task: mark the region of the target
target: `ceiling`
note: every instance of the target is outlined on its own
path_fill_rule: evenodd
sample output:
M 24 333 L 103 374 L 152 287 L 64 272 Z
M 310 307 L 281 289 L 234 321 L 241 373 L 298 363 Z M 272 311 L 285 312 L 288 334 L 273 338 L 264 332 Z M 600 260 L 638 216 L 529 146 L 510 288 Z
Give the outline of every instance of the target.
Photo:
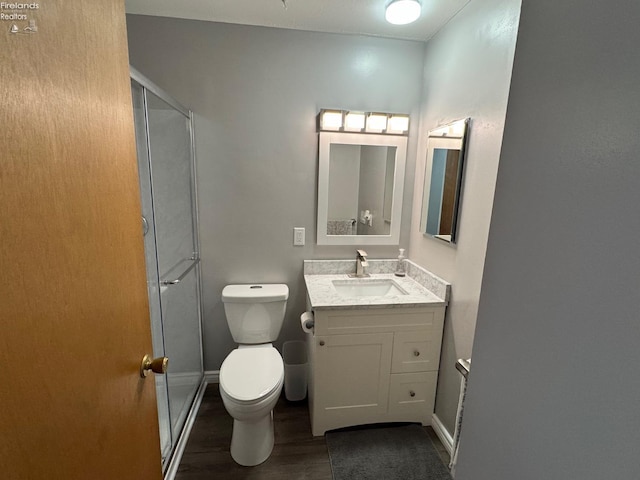
M 423 41 L 428 40 L 467 4 L 471 0 L 421 0 L 423 8 L 421 18 L 412 24 L 401 26 L 388 24 L 384 18 L 384 9 L 390 0 L 283 0 L 223 0 L 126 0 L 126 13 L 241 24 L 334 33 L 367 35 Z

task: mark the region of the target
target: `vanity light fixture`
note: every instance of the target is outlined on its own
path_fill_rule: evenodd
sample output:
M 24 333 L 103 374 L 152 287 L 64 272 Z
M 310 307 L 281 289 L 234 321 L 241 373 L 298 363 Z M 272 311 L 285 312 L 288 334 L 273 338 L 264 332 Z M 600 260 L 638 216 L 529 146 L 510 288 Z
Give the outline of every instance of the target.
M 366 121 L 366 132 L 380 133 L 384 132 L 387 128 L 388 114 L 376 113 L 372 113 L 367 114 Z
M 320 129 L 323 130 L 338 131 L 342 129 L 343 125 L 343 111 L 339 110 L 322 110 L 320 114 Z
M 454 123 L 440 127 L 429 132 L 429 137 L 439 137 L 458 138 L 462 138 L 466 132 L 467 123 L 461 122 L 454 122 Z
M 417 0 L 393 0 L 386 8 L 385 17 L 388 22 L 395 25 L 403 25 L 411 23 L 415 21 L 420 17 L 421 11 L 421 3 Z
M 345 121 L 344 130 L 352 132 L 362 132 L 365 127 L 365 112 L 356 112 L 348 111 L 345 116 Z
M 409 114 L 403 114 L 376 112 L 365 112 L 331 109 L 321 109 L 318 118 L 318 127 L 319 131 L 335 131 L 355 133 L 370 133 L 407 136 L 409 129 Z
M 408 132 L 409 124 L 409 115 L 390 115 L 388 122 L 387 132 L 391 133 L 400 134 L 405 134 Z

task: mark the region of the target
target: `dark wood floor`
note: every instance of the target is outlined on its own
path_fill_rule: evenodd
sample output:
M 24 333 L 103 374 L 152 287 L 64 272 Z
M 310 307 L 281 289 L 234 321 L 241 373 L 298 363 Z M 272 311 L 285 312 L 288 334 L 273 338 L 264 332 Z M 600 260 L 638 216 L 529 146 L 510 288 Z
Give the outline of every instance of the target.
M 220 397 L 217 384 L 210 384 L 207 388 L 198 414 L 179 467 L 176 480 L 247 479 L 270 480 L 331 480 L 332 476 L 327 449 L 324 437 L 312 437 L 307 402 L 288 402 L 282 394 L 274 411 L 275 445 L 270 458 L 262 464 L 254 467 L 243 467 L 236 464 L 230 456 L 229 450 L 233 421 L 226 411 Z M 448 454 L 430 427 L 425 427 L 445 465 L 449 462 Z

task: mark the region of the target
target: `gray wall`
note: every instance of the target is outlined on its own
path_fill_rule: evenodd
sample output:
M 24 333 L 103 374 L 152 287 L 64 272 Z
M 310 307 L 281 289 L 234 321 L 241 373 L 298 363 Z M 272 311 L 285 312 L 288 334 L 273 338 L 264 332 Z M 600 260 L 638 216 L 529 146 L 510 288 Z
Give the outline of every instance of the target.
M 494 190 L 498 165 L 517 30 L 520 0 L 487 0 L 471 2 L 427 44 L 424 72 L 424 90 L 411 231 L 410 258 L 452 283 L 452 293 L 445 324 L 435 413 L 449 433 L 453 434 L 459 393 L 460 377 L 454 366 L 456 358 L 470 358 L 475 327 Z M 471 117 L 471 122 L 458 227 L 458 243 L 453 247 L 425 236 L 420 231 L 420 226 L 428 131 L 436 127 L 466 117 Z
M 457 475 L 458 480 L 495 480 L 640 479 L 640 425 L 638 355 L 640 340 L 640 216 L 637 209 L 640 204 L 640 58 L 638 54 L 640 6 L 635 0 L 600 2 L 537 0 L 524 2 L 520 26 L 479 309 Z
M 199 203 L 204 299 L 205 369 L 217 369 L 234 344 L 228 331 L 220 296 L 223 286 L 228 283 L 283 282 L 290 286 L 290 296 L 285 323 L 279 341 L 303 337 L 298 318 L 305 307 L 305 293 L 302 275 L 302 259 L 323 258 L 355 258 L 355 247 L 315 246 L 317 155 L 316 116 L 320 108 L 345 108 L 369 111 L 409 112 L 412 116 L 404 199 L 401 245 L 408 245 L 414 167 L 424 51 L 424 43 L 367 37 L 326 34 L 153 17 L 129 16 L 128 29 L 131 64 L 196 113 Z M 367 247 L 372 258 L 388 258 L 397 256 L 397 247 Z M 292 247 L 293 226 L 305 227 L 307 243 L 305 247 Z
M 361 145 L 333 144 L 330 148 L 328 204 L 328 220 L 345 220 L 358 217 L 358 198 L 359 190 Z

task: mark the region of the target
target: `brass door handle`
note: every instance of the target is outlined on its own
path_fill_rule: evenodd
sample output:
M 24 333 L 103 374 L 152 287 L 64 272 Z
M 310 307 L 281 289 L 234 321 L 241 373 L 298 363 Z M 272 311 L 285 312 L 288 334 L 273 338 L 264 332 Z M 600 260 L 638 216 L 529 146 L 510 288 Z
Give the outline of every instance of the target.
M 158 374 L 165 374 L 167 371 L 168 361 L 168 357 L 160 357 L 152 359 L 150 355 L 145 355 L 142 360 L 140 371 L 140 376 L 145 379 L 151 371 Z

